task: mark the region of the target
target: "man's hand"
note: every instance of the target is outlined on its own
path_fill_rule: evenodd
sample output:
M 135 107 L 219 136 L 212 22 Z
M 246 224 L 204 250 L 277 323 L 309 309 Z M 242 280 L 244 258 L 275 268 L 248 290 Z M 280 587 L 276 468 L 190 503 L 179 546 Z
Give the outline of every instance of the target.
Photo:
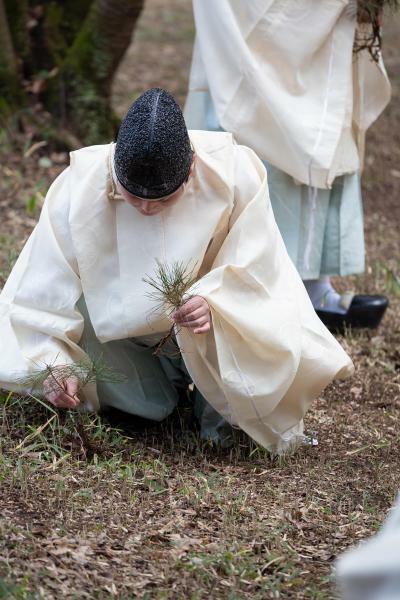
M 78 388 L 78 379 L 75 377 L 70 377 L 62 381 L 56 381 L 54 376 L 49 376 L 44 382 L 43 386 L 45 398 L 53 405 L 59 408 L 75 408 L 81 403 L 77 396 Z
M 189 300 L 180 308 L 173 313 L 172 317 L 175 323 L 180 326 L 191 328 L 195 334 L 207 333 L 211 327 L 211 314 L 209 306 L 205 299 L 200 296 L 195 296 Z

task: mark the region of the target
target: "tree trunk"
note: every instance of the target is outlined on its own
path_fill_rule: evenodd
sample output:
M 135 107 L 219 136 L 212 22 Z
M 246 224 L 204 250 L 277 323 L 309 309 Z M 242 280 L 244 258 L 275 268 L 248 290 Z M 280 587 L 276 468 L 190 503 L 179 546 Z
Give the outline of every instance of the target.
M 122 2 L 118 0 L 95 0 L 84 23 L 68 53 L 61 69 L 58 94 L 61 99 L 60 114 L 62 124 L 72 128 L 78 136 L 90 144 L 110 141 L 115 134 L 116 122 L 110 106 L 110 97 L 111 83 L 116 70 L 131 40 L 132 33 L 144 4 L 144 0 L 131 0 Z
M 0 0 L 0 111 L 3 112 L 13 107 L 19 98 L 18 73 L 18 66 L 12 42 L 4 5 L 2 0 Z

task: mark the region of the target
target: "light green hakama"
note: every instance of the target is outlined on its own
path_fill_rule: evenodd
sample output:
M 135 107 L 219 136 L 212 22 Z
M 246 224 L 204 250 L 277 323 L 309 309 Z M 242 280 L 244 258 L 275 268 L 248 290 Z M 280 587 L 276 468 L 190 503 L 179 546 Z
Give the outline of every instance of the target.
M 331 189 L 312 188 L 303 184 L 299 184 L 289 175 L 264 161 L 268 174 L 268 183 L 270 198 L 275 218 L 289 255 L 303 280 L 317 279 L 323 276 L 345 276 L 363 272 L 365 263 L 364 250 L 363 212 L 360 177 L 359 173 L 347 174 L 336 178 Z M 185 117 L 189 128 L 194 127 L 212 131 L 223 131 L 219 124 L 209 93 L 200 93 L 198 106 L 192 103 L 193 113 L 196 107 L 196 115 L 186 111 Z
M 288 252 L 303 280 L 317 279 L 323 276 L 345 276 L 364 272 L 364 250 L 363 211 L 359 173 L 336 177 L 330 190 L 311 188 L 305 185 L 299 185 L 294 182 L 293 178 L 271 165 L 267 165 L 268 182 L 273 212 Z

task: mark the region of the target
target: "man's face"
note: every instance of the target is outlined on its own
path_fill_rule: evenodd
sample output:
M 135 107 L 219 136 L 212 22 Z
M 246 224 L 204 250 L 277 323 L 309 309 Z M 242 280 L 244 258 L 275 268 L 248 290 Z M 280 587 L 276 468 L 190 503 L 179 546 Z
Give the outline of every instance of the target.
M 117 181 L 116 183 L 118 192 L 123 198 L 127 202 L 136 209 L 143 215 L 148 216 L 153 216 L 172 206 L 184 195 L 185 187 L 193 173 L 194 169 L 194 155 L 187 180 L 171 195 L 164 197 L 159 200 L 146 200 L 130 193 Z

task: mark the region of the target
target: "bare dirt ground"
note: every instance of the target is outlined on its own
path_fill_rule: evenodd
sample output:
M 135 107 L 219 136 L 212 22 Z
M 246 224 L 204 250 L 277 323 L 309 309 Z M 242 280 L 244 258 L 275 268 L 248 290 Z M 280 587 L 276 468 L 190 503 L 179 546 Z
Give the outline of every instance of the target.
M 318 436 L 319 447 L 303 449 L 291 458 L 273 459 L 242 437 L 232 451 L 216 451 L 200 444 L 186 409 L 163 425 L 124 437 L 92 416 L 81 418 L 5 394 L 1 395 L 0 496 L 0 598 L 121 598 L 163 599 L 244 598 L 326 599 L 336 597 L 331 579 L 333 560 L 342 550 L 376 531 L 392 504 L 399 486 L 400 352 L 400 159 L 400 89 L 398 31 L 399 20 L 387 19 L 385 31 L 385 61 L 393 84 L 393 101 L 369 133 L 364 178 L 367 273 L 339 287 L 390 295 L 391 306 L 379 331 L 351 333 L 340 339 L 355 361 L 356 373 L 351 381 L 332 384 L 314 404 L 305 421 L 308 431 Z M 193 34 L 193 25 L 189 0 L 149 0 L 134 41 L 117 75 L 114 93 L 115 108 L 121 115 L 138 94 L 150 86 L 166 86 L 184 102 Z M 15 255 L 35 223 L 47 185 L 66 163 L 67 155 L 33 147 L 28 135 L 22 150 L 19 141 L 1 150 L 0 209 L 0 276 L 4 280 Z

